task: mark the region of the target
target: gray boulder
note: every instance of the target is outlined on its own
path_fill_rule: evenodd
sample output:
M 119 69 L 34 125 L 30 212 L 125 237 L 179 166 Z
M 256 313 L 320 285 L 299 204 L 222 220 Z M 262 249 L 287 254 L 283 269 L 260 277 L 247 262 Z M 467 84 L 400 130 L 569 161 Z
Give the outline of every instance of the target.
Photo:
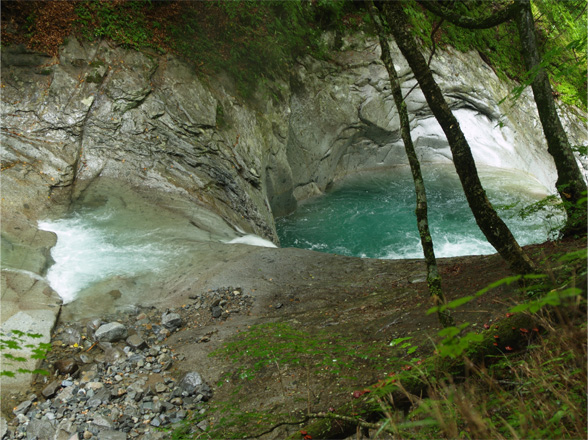
M 126 327 L 122 324 L 117 322 L 112 322 L 107 324 L 101 325 L 96 331 L 94 336 L 96 341 L 107 342 L 115 342 L 126 338 L 128 334 Z
M 42 419 L 32 419 L 29 423 L 27 427 L 27 438 L 30 439 L 34 438 L 38 440 L 53 440 L 56 432 L 55 426 L 51 421 Z
M 178 328 L 182 325 L 182 319 L 180 315 L 176 313 L 166 312 L 162 315 L 162 320 L 161 322 L 164 327 L 171 331 L 172 331 Z
M 133 348 L 143 350 L 141 349 L 147 348 L 147 344 L 146 343 L 139 335 L 136 334 L 132 334 L 134 335 L 129 336 L 126 341 L 129 346 Z
M 201 400 L 205 401 L 210 399 L 212 396 L 212 391 L 208 385 L 204 382 L 201 376 L 198 372 L 193 371 L 186 374 L 178 384 L 177 391 L 173 394 L 178 394 L 184 396 L 201 395 Z

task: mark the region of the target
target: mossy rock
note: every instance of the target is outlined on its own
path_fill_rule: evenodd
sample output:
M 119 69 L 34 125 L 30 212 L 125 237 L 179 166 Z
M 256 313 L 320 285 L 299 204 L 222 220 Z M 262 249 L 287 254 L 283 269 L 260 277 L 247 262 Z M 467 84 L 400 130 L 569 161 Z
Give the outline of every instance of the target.
M 94 60 L 88 64 L 90 68 L 90 70 L 86 76 L 86 82 L 88 83 L 101 84 L 106 76 L 108 70 L 108 66 L 104 61 L 100 60 Z

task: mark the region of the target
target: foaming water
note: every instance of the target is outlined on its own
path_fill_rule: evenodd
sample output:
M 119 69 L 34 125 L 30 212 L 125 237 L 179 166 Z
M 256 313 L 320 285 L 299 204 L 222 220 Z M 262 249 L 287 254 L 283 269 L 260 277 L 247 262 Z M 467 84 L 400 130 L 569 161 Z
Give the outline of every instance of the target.
M 264 239 L 256 235 L 248 234 L 243 236 L 235 238 L 226 242 L 229 244 L 245 244 L 253 246 L 264 247 L 277 248 L 277 246 L 272 242 L 266 239 Z
M 67 218 L 39 222 L 39 229 L 54 232 L 58 238 L 57 243 L 50 252 L 55 262 L 50 268 L 47 274 L 47 280 L 51 286 L 63 299 L 64 304 L 74 300 L 78 292 L 95 283 L 116 276 L 123 277 L 136 276 L 150 272 L 158 272 L 164 269 L 169 259 L 182 249 L 178 246 L 162 246 L 161 237 L 157 229 L 150 230 L 139 224 L 134 228 L 113 227 L 113 222 L 117 221 L 114 213 L 90 212 L 76 213 Z
M 201 268 L 205 270 L 221 257 L 215 259 L 213 243 L 226 246 L 222 243 L 235 238 L 235 231 L 218 216 L 189 202 L 169 196 L 158 198 L 148 193 L 139 194 L 115 181 L 99 179 L 83 193 L 83 197 L 75 202 L 69 215 L 56 219 L 49 219 L 39 222 L 39 228 L 57 234 L 57 244 L 50 250 L 54 263 L 45 275 L 51 287 L 68 303 L 81 296 L 100 296 L 118 289 L 124 298 L 120 302 L 139 303 L 144 292 L 161 289 L 162 296 L 189 271 Z
M 390 259 L 422 258 L 422 249 L 416 223 L 414 186 L 409 168 L 403 167 L 381 172 L 365 174 L 347 179 L 337 184 L 327 194 L 302 203 L 296 212 L 277 221 L 278 233 L 282 247 L 295 247 L 358 257 Z M 468 206 L 458 178 L 452 167 L 435 165 L 423 168 L 428 198 L 429 223 L 437 257 L 490 254 L 496 252 L 480 231 Z M 522 220 L 518 214 L 522 208 L 546 196 L 546 189 L 530 176 L 505 170 L 488 168 L 479 170 L 481 178 L 490 199 L 521 245 L 542 242 L 547 239 L 551 227 L 540 214 Z

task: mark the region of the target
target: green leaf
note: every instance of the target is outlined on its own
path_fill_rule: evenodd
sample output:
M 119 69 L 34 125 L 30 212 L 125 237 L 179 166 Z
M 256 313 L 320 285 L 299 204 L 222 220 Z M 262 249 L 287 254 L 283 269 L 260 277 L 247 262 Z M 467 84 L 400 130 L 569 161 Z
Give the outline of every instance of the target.
M 475 296 L 466 296 L 452 301 L 447 304 L 447 308 L 454 309 L 462 305 L 466 304 L 472 300 L 475 299 Z
M 440 337 L 444 337 L 451 338 L 458 335 L 461 331 L 462 330 L 458 328 L 453 326 L 451 327 L 447 327 L 439 331 L 438 334 Z
M 398 338 L 391 341 L 389 345 L 393 347 L 401 343 L 402 342 L 412 339 L 412 337 L 400 337 L 402 338 Z
M 525 311 L 529 309 L 529 304 L 527 303 L 521 303 L 523 304 L 518 304 L 518 305 L 511 308 L 509 310 L 510 313 L 517 313 Z
M 434 306 L 432 307 L 426 311 L 426 315 L 429 315 L 435 313 L 439 311 L 439 306 Z

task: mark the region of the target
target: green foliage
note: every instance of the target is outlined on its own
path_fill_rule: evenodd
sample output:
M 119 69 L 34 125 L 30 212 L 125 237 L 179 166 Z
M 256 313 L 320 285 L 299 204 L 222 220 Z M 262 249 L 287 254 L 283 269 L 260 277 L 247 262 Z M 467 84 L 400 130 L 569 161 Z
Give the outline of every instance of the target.
M 287 78 L 290 67 L 297 57 L 304 54 L 310 54 L 320 57 L 326 53 L 321 37 L 324 30 L 332 28 L 334 23 L 338 23 L 349 3 L 344 1 L 321 1 L 311 4 L 301 1 L 269 1 L 237 0 L 235 1 L 217 1 L 188 3 L 184 4 L 182 16 L 178 22 L 169 24 L 167 31 L 170 37 L 168 41 L 169 45 L 196 65 L 214 72 L 225 71 L 237 81 L 238 92 L 246 98 L 251 97 L 260 83 L 265 83 L 268 79 Z
M 437 351 L 440 357 L 444 358 L 448 357 L 454 359 L 460 358 L 465 354 L 472 344 L 479 343 L 484 339 L 485 336 L 476 331 L 464 332 L 471 324 L 466 322 L 459 325 L 447 327 L 439 331 L 437 334 L 441 340 L 437 346 Z M 499 280 L 482 289 L 475 294 L 462 297 L 443 305 L 430 308 L 426 313 L 429 314 L 447 310 L 447 309 L 454 310 L 464 305 L 481 296 L 491 290 L 504 285 L 508 285 L 523 280 L 545 279 L 545 275 L 528 275 L 522 276 L 518 275 Z
M 560 306 L 566 298 L 576 298 L 583 292 L 577 288 L 569 288 L 562 291 L 553 290 L 535 300 L 520 304 L 511 308 L 509 312 L 513 313 L 524 312 L 537 313 L 547 306 Z
M 538 313 L 547 306 L 560 306 L 571 298 L 578 298 L 585 296 L 585 292 L 574 286 L 563 289 L 553 289 L 543 294 L 537 295 L 526 302 L 517 305 L 509 309 L 511 313 L 525 312 L 532 313 Z M 588 252 L 586 248 L 578 251 L 561 256 L 558 260 L 558 262 L 574 267 L 580 265 L 586 261 L 588 257 Z M 575 269 L 571 272 L 574 276 L 578 275 Z M 585 274 L 585 267 L 583 271 Z
M 573 286 L 577 278 L 585 279 L 587 250 L 583 249 L 556 258 L 558 273 L 565 274 L 562 279 L 552 272 L 549 277 L 553 283 L 550 288 L 537 292 L 525 302 L 510 309 L 510 313 L 534 313 L 541 331 L 535 328 L 536 342 L 523 351 L 502 354 L 488 358 L 484 365 L 479 366 L 469 363 L 466 378 L 444 377 L 434 366 L 439 364 L 435 356 L 458 358 L 468 354 L 468 348 L 483 341 L 483 334 L 467 333 L 468 323 L 441 330 L 437 335 L 443 339 L 437 346 L 437 355 L 423 361 L 422 367 L 399 372 L 383 390 L 403 393 L 414 404 L 407 416 L 394 408 L 395 400 L 371 393 L 371 397 L 379 401 L 387 417 L 385 430 L 392 430 L 398 438 L 416 439 L 423 438 L 462 438 L 466 439 L 485 438 L 505 439 L 514 438 L 582 438 L 586 436 L 587 408 L 586 333 L 586 292 Z M 409 382 L 418 380 L 429 385 L 428 396 L 416 400 L 407 390 Z M 447 304 L 450 309 L 462 306 L 479 296 L 479 292 Z M 510 277 L 485 288 L 481 292 L 516 281 L 528 281 L 518 277 Z M 401 337 L 396 344 L 405 342 Z
M 473 343 L 478 343 L 484 340 L 484 335 L 476 332 L 469 332 L 463 336 L 462 331 L 471 325 L 469 323 L 463 323 L 458 326 L 447 327 L 437 333 L 439 337 L 443 338 L 438 345 L 438 350 L 439 356 L 443 358 L 448 357 L 455 359 L 461 357 Z
M 586 33 L 586 14 L 585 1 L 581 0 L 562 1 L 552 0 L 534 0 L 532 3 L 540 47 L 543 57 L 542 65 L 547 71 L 558 97 L 565 103 L 575 105 L 585 110 L 587 106 L 586 59 L 587 48 Z M 515 22 L 510 21 L 491 29 L 477 30 L 464 29 L 447 22 L 443 22 L 433 38 L 437 46 L 449 46 L 463 52 L 474 50 L 492 67 L 501 79 L 510 78 L 521 82 L 521 86 L 514 89 L 511 98 L 515 98 L 531 83 L 534 72 L 527 73 L 521 55 L 521 47 Z M 421 7 L 415 1 L 409 1 L 405 8 L 415 35 L 428 49 L 433 46 L 432 35 L 433 23 L 438 23 L 439 19 Z M 488 8 L 498 8 L 508 3 L 501 0 L 488 1 L 484 0 L 453 1 L 452 8 L 463 15 L 473 17 L 488 15 Z
M 79 3 L 76 9 L 78 19 L 76 23 L 79 31 L 86 39 L 93 40 L 103 38 L 111 39 L 127 47 L 141 49 L 150 46 L 152 37 L 143 8 L 151 3 L 140 1 L 108 2 L 95 0 Z
M 35 339 L 39 339 L 43 335 L 15 330 L 8 332 L 0 330 L 0 350 L 3 358 L 0 376 L 14 377 L 18 373 L 25 373 L 46 375 L 50 374 L 46 370 L 40 369 L 31 370 L 23 368 L 19 368 L 18 365 L 28 361 L 28 356 L 32 359 L 41 360 L 46 358 L 47 351 L 51 348 L 51 344 L 45 343 L 33 343 Z M 27 349 L 32 354 L 25 356 L 18 356 L 7 351 L 17 352 Z
M 452 47 L 462 52 L 477 51 L 486 63 L 491 65 L 500 78 L 520 78 L 525 72 L 520 52 L 520 46 L 515 23 L 508 22 L 491 29 L 473 30 L 464 29 L 447 22 L 442 22 L 434 36 L 430 35 L 435 25 L 439 23 L 439 18 L 423 8 L 414 1 L 409 1 L 405 9 L 416 37 L 420 39 L 425 47 L 432 48 L 434 39 L 435 45 L 442 47 Z M 453 2 L 452 8 L 463 15 L 474 17 L 488 14 L 488 2 L 476 0 Z M 495 6 L 502 2 L 493 2 Z
M 547 229 L 547 235 L 549 239 L 554 240 L 560 237 L 562 229 L 566 225 L 567 213 L 574 212 L 577 217 L 577 221 L 572 221 L 571 224 L 574 224 L 580 220 L 585 212 L 586 196 L 577 201 L 581 209 L 571 210 L 572 202 L 564 198 L 562 199 L 556 195 L 550 195 L 521 209 L 518 214 L 523 220 L 533 216 L 540 216 L 543 220 Z M 558 187 L 560 192 L 566 194 L 566 184 Z M 582 152 L 585 149 L 581 148 Z
M 357 370 L 358 363 L 376 357 L 376 353 L 384 347 L 377 344 L 362 345 L 348 337 L 343 335 L 335 335 L 331 332 L 320 332 L 314 335 L 285 323 L 269 323 L 255 326 L 235 339 L 229 342 L 220 350 L 213 352 L 213 356 L 226 355 L 234 363 L 238 364 L 237 370 L 231 376 L 240 379 L 252 379 L 263 369 L 274 365 L 291 367 L 300 366 L 308 366 L 314 374 L 338 375 L 345 371 Z
M 511 308 L 509 313 L 518 313 L 522 312 L 537 313 L 543 310 L 547 306 L 558 306 L 563 305 L 566 299 L 580 297 L 583 293 L 581 289 L 573 287 L 546 289 L 545 284 L 529 284 L 536 281 L 546 280 L 548 276 L 544 274 L 531 274 L 512 276 L 496 281 L 473 295 L 464 296 L 443 305 L 430 308 L 426 313 L 429 314 L 448 309 L 454 310 L 470 302 L 491 290 L 504 285 L 509 285 L 515 282 L 523 282 L 525 291 L 530 299 Z M 458 358 L 464 355 L 472 344 L 482 342 L 485 336 L 475 331 L 464 333 L 465 329 L 469 327 L 470 323 L 462 323 L 461 325 L 444 328 L 437 333 L 441 340 L 437 347 L 437 352 L 442 357 Z M 583 250 L 561 256 L 558 261 L 574 267 L 586 260 L 588 256 L 587 251 Z M 577 275 L 574 269 L 573 276 Z
M 426 311 L 427 315 L 450 309 L 455 309 L 470 302 L 491 290 L 504 285 L 509 285 L 522 280 L 529 280 L 542 279 L 546 277 L 545 275 L 535 275 L 531 274 L 529 275 L 518 275 L 504 278 L 492 283 L 491 284 L 472 295 L 462 297 L 443 305 L 433 307 Z
M 259 432 L 259 430 L 264 430 L 285 420 L 292 420 L 292 414 L 285 412 L 285 413 L 262 411 L 243 411 L 238 402 L 232 401 L 227 402 L 219 401 L 214 401 L 209 405 L 205 414 L 198 414 L 191 420 L 173 431 L 171 438 L 173 439 L 184 440 L 190 438 L 235 439 L 243 439 L 252 437 L 252 432 Z M 190 426 L 198 423 L 204 420 L 210 423 L 206 431 L 199 436 L 194 435 L 190 435 L 191 430 Z
M 269 381 L 279 383 L 282 396 L 269 395 L 269 401 L 280 397 L 290 404 L 312 405 L 308 396 L 313 394 L 312 383 L 318 378 L 332 382 L 334 391 L 338 382 L 363 384 L 365 379 L 357 377 L 359 371 L 367 365 L 376 370 L 387 370 L 390 366 L 392 351 L 384 342 L 365 342 L 330 331 L 318 331 L 312 334 L 302 327 L 277 322 L 253 326 L 245 332 L 240 333 L 225 343 L 223 347 L 212 353 L 211 356 L 222 356 L 232 361 L 234 368 L 222 376 L 217 386 L 221 388 L 230 385 L 228 399 L 216 398 L 210 403 L 205 415 L 197 415 L 188 424 L 198 423 L 201 419 L 210 422 L 206 435 L 212 438 L 248 438 L 278 423 L 301 417 L 299 412 L 291 412 L 294 408 L 287 406 L 284 413 L 274 410 L 244 410 L 239 399 L 247 399 L 250 392 L 261 392 Z M 173 438 L 188 438 L 189 425 L 178 431 Z M 411 353 L 418 348 L 407 348 Z M 290 380 L 295 376 L 299 378 L 294 382 Z M 403 352 L 407 347 L 399 347 Z
M 586 63 L 587 47 L 587 34 L 586 21 L 587 17 L 586 2 L 582 0 L 557 1 L 553 0 L 534 0 L 532 3 L 539 39 L 543 47 L 544 61 L 552 79 L 552 83 L 564 102 L 586 109 L 587 105 Z

